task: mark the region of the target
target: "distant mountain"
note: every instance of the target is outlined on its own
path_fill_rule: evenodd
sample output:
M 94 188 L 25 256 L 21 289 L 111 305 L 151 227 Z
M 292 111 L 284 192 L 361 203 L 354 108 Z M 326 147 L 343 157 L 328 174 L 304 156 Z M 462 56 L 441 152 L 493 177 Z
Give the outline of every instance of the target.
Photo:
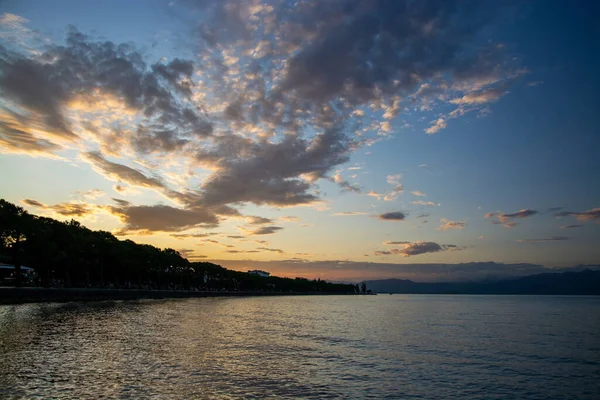
M 494 282 L 420 283 L 407 280 L 397 279 L 371 280 L 366 282 L 368 290 L 379 293 L 428 294 L 544 294 L 567 295 L 600 295 L 600 270 L 585 270 L 576 272 L 546 273 Z

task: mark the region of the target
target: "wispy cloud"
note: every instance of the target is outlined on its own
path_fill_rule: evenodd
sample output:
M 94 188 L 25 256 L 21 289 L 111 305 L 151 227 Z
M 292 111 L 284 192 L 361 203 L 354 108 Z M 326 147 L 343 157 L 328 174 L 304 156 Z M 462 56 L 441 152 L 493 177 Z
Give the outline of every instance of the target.
M 556 213 L 555 216 L 558 217 L 574 216 L 577 220 L 582 221 L 600 221 L 600 208 L 596 208 L 581 212 L 564 211 Z
M 526 243 L 540 243 L 547 242 L 562 241 L 569 240 L 569 238 L 568 237 L 558 236 L 554 236 L 549 238 L 531 239 L 525 239 L 517 240 L 517 242 Z
M 339 212 L 332 214 L 335 216 L 352 216 L 365 215 L 369 214 L 366 212 L 349 211 L 347 212 Z
M 539 211 L 530 209 L 522 209 L 522 210 L 512 213 L 493 212 L 489 212 L 484 215 L 484 218 L 491 219 L 493 224 L 501 224 L 508 228 L 513 228 L 518 224 L 513 220 L 528 218 L 537 214 L 539 214 Z

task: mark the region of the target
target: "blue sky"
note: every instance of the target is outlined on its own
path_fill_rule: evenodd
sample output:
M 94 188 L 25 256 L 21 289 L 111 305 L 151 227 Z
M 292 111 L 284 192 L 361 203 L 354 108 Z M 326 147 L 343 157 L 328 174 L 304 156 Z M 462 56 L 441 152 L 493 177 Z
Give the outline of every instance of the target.
M 385 1 L 186 1 L 6 1 L 0 2 L 0 167 L 6 176 L 0 183 L 1 196 L 35 213 L 61 219 L 76 218 L 90 228 L 109 230 L 119 237 L 176 249 L 192 260 L 215 260 L 234 269 L 260 267 L 282 275 L 308 275 L 340 280 L 385 277 L 427 277 L 426 265 L 496 261 L 507 274 L 518 274 L 521 263 L 558 267 L 600 263 L 600 186 L 598 182 L 600 139 L 597 120 L 600 60 L 598 6 L 592 3 L 545 2 Z

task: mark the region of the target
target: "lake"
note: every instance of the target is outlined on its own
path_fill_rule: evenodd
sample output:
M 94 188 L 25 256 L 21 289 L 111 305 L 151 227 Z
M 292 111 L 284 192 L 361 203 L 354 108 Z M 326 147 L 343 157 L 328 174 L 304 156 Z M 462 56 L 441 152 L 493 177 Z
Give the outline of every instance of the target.
M 90 398 L 229 399 L 252 398 L 501 399 L 600 399 L 600 297 L 512 296 L 379 295 L 375 296 L 330 296 L 214 298 L 128 302 L 79 303 L 0 306 L 0 398 L 38 398 L 79 399 Z

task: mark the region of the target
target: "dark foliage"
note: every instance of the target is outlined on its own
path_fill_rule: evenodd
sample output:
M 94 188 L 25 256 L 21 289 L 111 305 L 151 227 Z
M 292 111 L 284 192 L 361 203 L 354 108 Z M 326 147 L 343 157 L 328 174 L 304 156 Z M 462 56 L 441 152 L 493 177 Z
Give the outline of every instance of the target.
M 341 293 L 354 292 L 354 285 L 335 284 L 324 281 L 299 278 L 262 277 L 228 269 L 209 262 L 190 262 L 173 249 L 160 249 L 150 245 L 136 243 L 130 240 L 119 240 L 109 232 L 90 230 L 74 220 L 62 222 L 49 218 L 32 215 L 19 207 L 0 198 L 0 262 L 13 263 L 16 286 L 23 284 L 21 266 L 25 265 L 35 269 L 36 277 L 29 283 L 42 286 L 159 289 L 265 291 L 288 292 L 330 292 Z

